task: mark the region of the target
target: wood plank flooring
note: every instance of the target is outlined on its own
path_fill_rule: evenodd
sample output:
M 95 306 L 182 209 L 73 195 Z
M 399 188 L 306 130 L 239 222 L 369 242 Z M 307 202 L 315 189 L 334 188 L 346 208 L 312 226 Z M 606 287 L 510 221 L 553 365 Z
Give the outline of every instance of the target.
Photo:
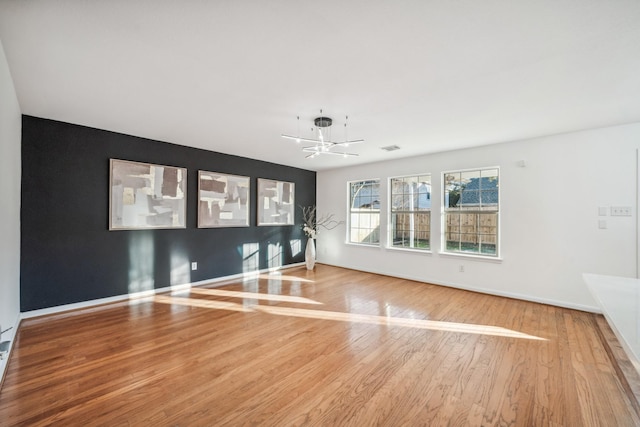
M 46 425 L 171 426 L 255 425 L 268 426 L 629 426 L 640 425 L 640 421 L 597 329 L 595 314 L 486 295 L 317 264 L 314 272 L 300 268 L 208 288 L 203 288 L 25 320 L 19 330 L 0 396 L 0 426 L 42 426 Z

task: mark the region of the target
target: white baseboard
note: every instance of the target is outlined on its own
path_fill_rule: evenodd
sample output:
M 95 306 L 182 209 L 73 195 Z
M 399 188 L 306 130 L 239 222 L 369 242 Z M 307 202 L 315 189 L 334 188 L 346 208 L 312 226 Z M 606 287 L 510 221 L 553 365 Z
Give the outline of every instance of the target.
M 304 263 L 297 263 L 275 268 L 263 269 L 258 271 L 247 273 L 242 273 L 178 285 L 171 286 L 139 292 L 98 299 L 52 307 L 24 312 L 21 315 L 22 319 L 27 319 L 37 317 L 90 307 L 116 302 L 144 298 L 158 294 L 168 292 L 186 290 L 193 287 L 216 284 L 222 285 L 225 282 L 246 278 L 256 277 L 261 274 L 277 271 L 281 271 L 305 265 Z
M 10 360 L 11 353 L 15 339 L 21 320 L 21 314 L 19 313 L 14 324 L 12 328 L 3 334 L 2 333 L 1 341 L 9 341 L 9 350 L 7 355 L 4 359 L 0 360 L 0 389 L 1 389 L 4 379 L 9 360 Z
M 215 284 L 254 276 L 270 272 L 294 268 L 305 265 L 304 263 L 297 263 L 274 269 L 265 269 L 255 272 L 243 273 L 178 285 L 129 294 L 81 302 L 25 312 L 21 313 L 21 318 L 25 319 L 105 304 L 115 302 L 148 297 L 161 293 L 188 289 L 192 287 Z M 390 274 L 389 272 L 372 270 L 360 270 L 370 273 L 390 276 L 410 280 L 492 295 L 551 305 L 560 307 L 595 313 L 603 313 L 599 307 L 576 304 L 523 294 L 493 290 L 449 282 L 445 282 L 407 275 Z M 322 263 L 324 264 L 354 270 L 359 270 L 345 265 Z
M 537 297 L 529 295 L 509 292 L 498 291 L 455 283 L 432 280 L 422 277 L 413 277 L 409 275 L 400 275 L 382 271 L 355 269 L 352 267 L 335 264 L 331 264 L 322 262 L 323 264 L 371 273 L 431 284 L 465 290 L 479 293 L 510 298 L 560 307 L 599 314 L 603 311 L 598 307 L 564 302 L 551 299 Z

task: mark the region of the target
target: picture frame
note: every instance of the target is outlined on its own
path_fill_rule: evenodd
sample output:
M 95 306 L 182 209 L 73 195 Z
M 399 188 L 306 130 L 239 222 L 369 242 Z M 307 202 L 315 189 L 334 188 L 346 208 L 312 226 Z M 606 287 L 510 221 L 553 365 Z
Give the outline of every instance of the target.
M 187 169 L 185 168 L 117 159 L 111 158 L 110 162 L 109 195 L 109 230 L 180 229 L 186 227 Z
M 250 177 L 198 170 L 198 228 L 245 227 L 249 227 L 249 215 Z
M 287 225 L 293 225 L 295 214 L 295 183 L 262 178 L 258 178 L 257 185 L 257 196 L 258 200 L 257 207 L 257 220 L 258 226 Z

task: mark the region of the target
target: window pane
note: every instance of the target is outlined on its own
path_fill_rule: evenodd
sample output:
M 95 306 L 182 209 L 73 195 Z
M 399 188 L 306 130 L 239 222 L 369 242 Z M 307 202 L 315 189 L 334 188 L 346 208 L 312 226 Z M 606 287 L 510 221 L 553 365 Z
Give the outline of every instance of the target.
M 426 249 L 430 248 L 430 212 L 425 212 L 423 213 L 418 213 L 414 214 L 414 221 L 415 239 L 414 243 L 415 247 Z
M 481 171 L 481 176 L 484 178 L 492 179 L 497 181 L 499 175 L 498 173 L 498 169 L 487 169 Z
M 479 219 L 479 233 L 487 235 L 491 235 L 496 236 L 497 234 L 497 213 L 482 213 L 478 215 Z
M 446 246 L 447 250 L 454 251 L 459 251 L 460 249 L 460 235 L 455 233 L 448 233 L 446 237 Z
M 417 202 L 415 208 L 418 210 L 425 210 L 431 208 L 431 189 L 430 176 L 420 176 L 416 187 L 417 193 Z
M 359 219 L 360 215 L 355 213 L 352 213 L 350 216 L 350 224 L 351 228 L 358 228 L 359 226 Z
M 350 211 L 349 236 L 350 242 L 357 243 L 379 243 L 379 210 L 380 206 L 379 187 L 379 180 L 370 180 L 366 181 L 358 181 L 350 183 Z
M 496 255 L 496 249 L 495 236 L 480 235 L 481 251 L 482 254 L 492 255 Z
M 463 186 L 460 173 L 450 173 L 445 175 L 444 185 L 445 185 L 444 191 L 445 195 L 445 208 L 457 208 L 460 199 L 461 193 Z
M 460 201 L 460 207 L 466 209 L 480 207 L 480 193 L 477 189 L 473 188 L 464 188 L 462 191 Z M 474 184 L 476 185 L 478 184 L 476 180 L 469 182 L 468 187 L 470 187 Z
M 369 243 L 375 244 L 379 244 L 380 240 L 379 231 L 379 226 L 376 226 L 376 227 L 370 230 L 369 235 L 370 241 Z M 378 221 L 379 223 L 379 219 L 378 217 Z
M 409 192 L 405 192 L 403 196 L 403 202 L 402 209 L 406 211 L 411 210 L 412 208 L 412 200 L 411 195 Z
M 368 181 L 359 181 L 350 183 L 351 191 L 351 207 L 357 209 L 379 209 L 379 181 L 375 180 L 370 180 Z
M 479 169 L 474 171 L 464 171 L 460 173 L 460 180 L 465 186 L 469 184 L 472 180 L 477 180 L 481 177 Z
M 480 191 L 481 205 L 486 208 L 496 207 L 498 203 L 498 189 L 497 188 L 493 189 Z
M 479 244 L 478 246 L 479 240 L 477 234 L 460 233 L 461 250 L 465 252 L 479 252 Z
M 449 172 L 444 174 L 443 188 L 445 207 L 445 228 L 443 232 L 446 245 L 446 251 L 470 253 L 496 256 L 498 252 L 499 173 L 499 169 L 495 169 Z
M 390 183 L 392 204 L 390 215 L 389 242 L 390 246 L 417 249 L 430 249 L 429 239 L 430 235 L 430 218 L 431 199 L 430 174 L 419 175 L 396 178 L 391 178 Z
M 392 210 L 401 209 L 403 201 L 403 183 L 402 179 L 395 178 L 391 180 L 391 206 Z
M 406 177 L 405 176 L 404 181 L 406 185 L 405 188 L 415 188 L 417 184 L 418 181 L 418 177 L 416 176 L 412 177 Z

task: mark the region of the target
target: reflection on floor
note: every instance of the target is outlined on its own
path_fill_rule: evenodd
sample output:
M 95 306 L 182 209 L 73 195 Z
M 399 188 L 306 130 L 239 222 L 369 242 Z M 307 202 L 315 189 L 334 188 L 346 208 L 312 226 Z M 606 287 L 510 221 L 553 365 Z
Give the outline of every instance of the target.
M 598 332 L 596 314 L 476 293 L 318 264 L 312 272 L 303 267 L 288 269 L 285 274 L 267 274 L 158 294 L 154 296 L 22 320 L 0 395 L 0 422 L 3 426 L 42 425 L 234 425 L 289 426 L 455 425 L 572 426 L 640 425 L 639 409 L 633 406 Z

